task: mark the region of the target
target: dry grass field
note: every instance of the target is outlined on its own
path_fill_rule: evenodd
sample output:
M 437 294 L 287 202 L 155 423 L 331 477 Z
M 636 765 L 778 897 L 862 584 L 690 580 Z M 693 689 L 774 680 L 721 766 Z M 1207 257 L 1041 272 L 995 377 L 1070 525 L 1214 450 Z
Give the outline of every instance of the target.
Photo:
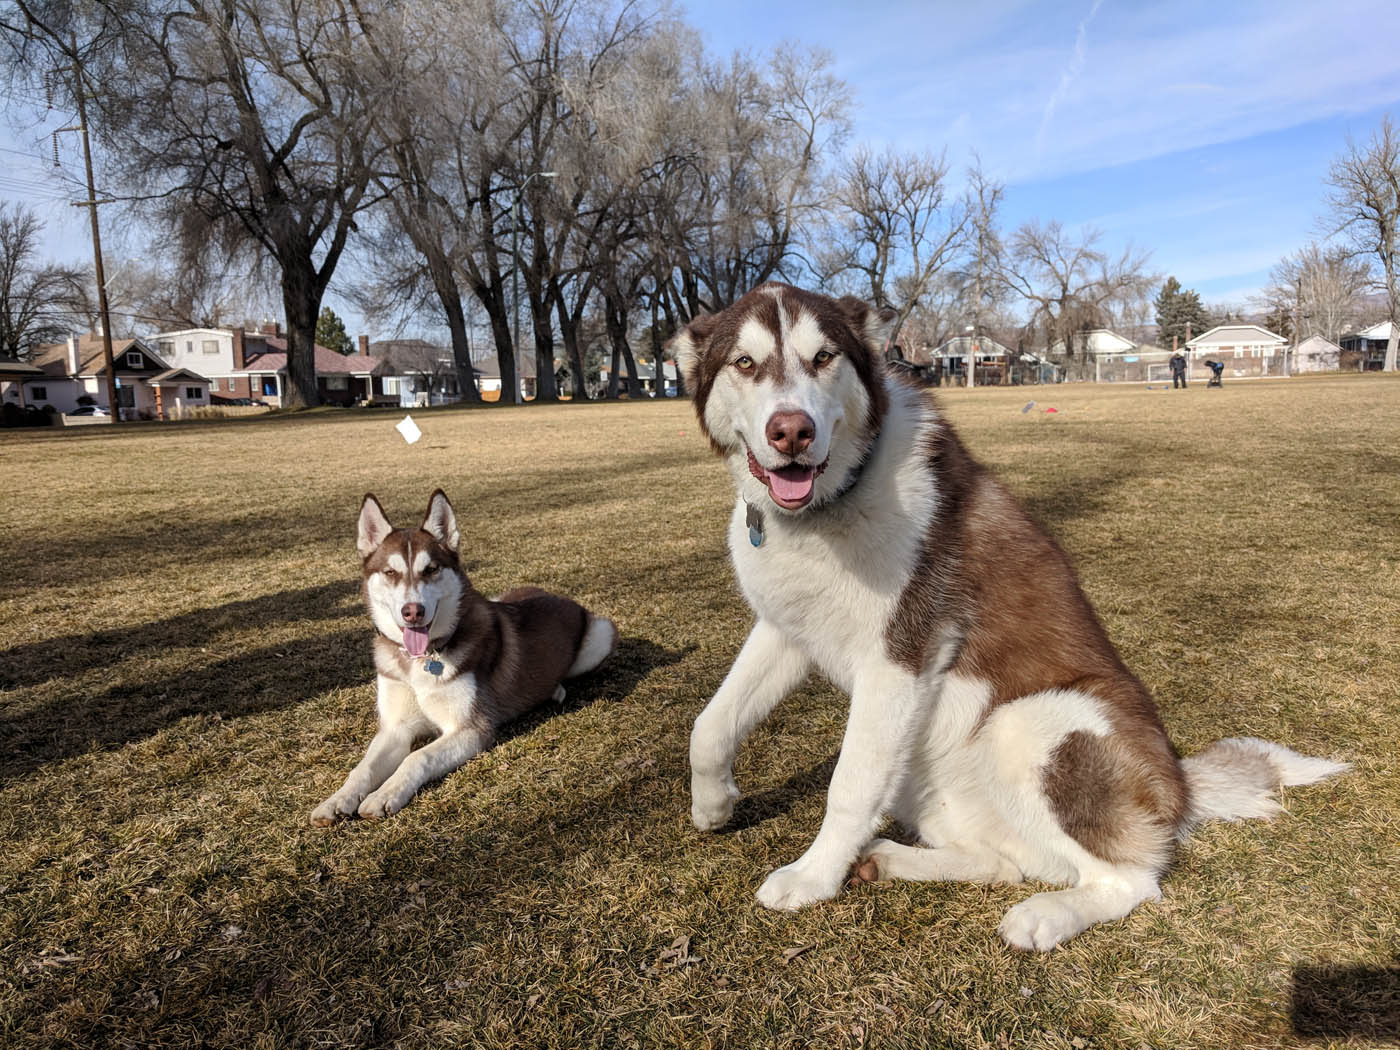
M 426 436 L 406 447 L 390 414 L 346 412 L 0 436 L 0 842 L 0 1047 L 1031 1047 L 1064 1048 L 1367 1046 L 1398 1038 L 1400 963 L 1400 381 L 1339 377 L 1170 390 L 1069 387 L 944 392 L 942 403 L 976 454 L 995 467 L 1072 554 L 1110 634 L 1158 698 L 1178 747 L 1189 753 L 1224 735 L 1255 734 L 1356 764 L 1344 779 L 1287 792 L 1288 815 L 1274 823 L 1208 824 L 1181 851 L 1160 900 L 1042 957 L 1010 952 L 994 933 L 1000 914 L 1036 887 L 897 883 L 863 887 L 796 916 L 759 911 L 752 896 L 767 871 L 798 856 L 816 831 L 845 715 L 845 698 L 815 679 L 753 736 L 736 769 L 747 795 L 729 832 L 703 836 L 689 827 L 686 752 L 690 723 L 720 681 L 751 623 L 732 581 L 722 537 L 731 492 L 683 402 L 415 412 Z M 437 485 L 456 502 L 471 572 L 483 592 L 531 581 L 571 595 L 618 620 L 624 637 L 613 661 L 387 822 L 314 829 L 307 817 L 357 760 L 373 731 L 373 685 L 352 535 L 361 494 L 372 489 L 398 523 L 414 522 Z

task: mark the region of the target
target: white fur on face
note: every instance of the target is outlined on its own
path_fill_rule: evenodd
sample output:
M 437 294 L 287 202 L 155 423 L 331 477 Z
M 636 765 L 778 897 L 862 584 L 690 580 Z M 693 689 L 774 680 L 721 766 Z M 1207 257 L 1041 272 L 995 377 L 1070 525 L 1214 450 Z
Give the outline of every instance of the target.
M 797 460 L 814 467 L 827 462 L 827 470 L 816 480 L 813 501 L 795 512 L 773 507 L 781 513 L 801 513 L 823 502 L 823 495 L 839 491 L 850 472 L 863 460 L 872 438 L 865 430 L 871 399 L 852 363 L 841 354 L 813 372 L 812 362 L 821 350 L 832 350 L 815 317 L 803 310 L 789 323 L 786 310 L 778 311 L 782 321 L 781 346 L 770 329 L 752 317 L 742 324 L 731 359 L 717 375 L 704 411 L 705 424 L 713 439 L 729 450 L 729 468 L 748 501 L 761 502 L 767 487 L 748 473 L 746 450 L 750 450 L 765 470 L 786 466 L 791 460 L 770 446 L 765 435 L 768 422 L 776 412 L 804 411 L 815 423 L 814 442 Z M 743 353 L 754 361 L 753 375 L 742 373 L 731 361 Z M 781 370 L 768 360 L 775 354 L 782 355 Z
M 431 553 L 424 549 L 413 550 L 410 545 L 409 552 L 413 569 L 409 572 L 409 561 L 396 551 L 386 558 L 386 567 L 399 575 L 394 577 L 383 571 L 371 574 L 366 581 L 366 591 L 372 618 L 377 628 L 389 638 L 400 638 L 403 629 L 402 606 L 408 603 L 423 604 L 425 611 L 425 621 L 429 626 L 429 638 L 435 641 L 447 638 L 456 628 L 459 601 L 464 589 L 459 572 L 445 567 L 427 577 L 422 573 L 433 562 Z

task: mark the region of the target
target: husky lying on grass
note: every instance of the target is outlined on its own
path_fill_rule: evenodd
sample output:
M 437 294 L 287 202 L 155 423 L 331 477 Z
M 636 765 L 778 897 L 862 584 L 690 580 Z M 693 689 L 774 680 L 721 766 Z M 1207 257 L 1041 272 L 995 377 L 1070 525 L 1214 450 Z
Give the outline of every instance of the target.
M 325 826 L 354 815 L 379 820 L 401 810 L 422 785 L 453 771 L 490 746 L 497 728 L 549 699 L 564 699 L 562 680 L 594 669 L 614 650 L 618 634 L 612 621 L 593 615 L 576 603 L 533 587 L 519 588 L 490 601 L 474 590 L 458 559 L 459 533 L 452 505 L 440 490 L 435 492 L 419 529 L 394 529 L 374 496 L 366 495 L 359 515 L 357 547 L 362 559 L 364 591 L 378 635 L 374 643 L 378 682 L 379 731 L 341 788 L 312 812 L 312 823 Z M 412 742 L 428 735 L 436 738 L 415 752 Z
M 835 896 L 854 867 L 858 878 L 993 882 L 1046 881 L 1070 888 L 1034 894 L 1010 909 L 999 926 L 1004 941 L 1021 949 L 1049 950 L 1095 923 L 1122 918 L 1143 900 L 1154 899 L 1175 845 L 1200 820 L 1271 816 L 1278 786 L 1312 783 L 1347 767 L 1253 738 L 1222 740 L 1194 757 L 1178 760 L 1146 688 L 1123 664 L 1083 594 L 1066 556 L 966 449 L 928 397 L 885 372 L 879 352 L 889 320 L 867 304 L 768 283 L 720 313 L 694 321 L 671 342 L 704 430 L 739 490 L 728 532 L 736 577 L 758 620 L 721 687 L 695 723 L 691 740 L 692 820 L 703 831 L 726 824 L 739 794 L 731 767 L 743 738 L 815 667 L 852 697 L 848 721 L 820 832 L 802 858 L 772 873 L 757 892 L 766 907 L 791 910 Z M 925 845 L 913 847 L 873 838 L 887 815 L 915 831 Z

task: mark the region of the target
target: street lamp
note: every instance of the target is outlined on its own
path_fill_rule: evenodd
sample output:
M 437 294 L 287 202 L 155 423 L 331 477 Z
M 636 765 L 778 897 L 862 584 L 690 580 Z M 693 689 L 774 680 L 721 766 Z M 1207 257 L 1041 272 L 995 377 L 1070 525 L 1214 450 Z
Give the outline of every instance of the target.
M 523 403 L 523 378 L 520 372 L 520 355 L 519 348 L 520 330 L 519 307 L 519 275 L 518 236 L 520 217 L 519 206 L 524 190 L 534 178 L 551 179 L 557 177 L 557 171 L 540 171 L 529 174 L 519 185 L 512 208 L 513 314 L 512 354 L 515 367 L 515 378 L 513 394 L 513 403 L 518 405 Z M 540 366 L 537 360 L 537 371 Z

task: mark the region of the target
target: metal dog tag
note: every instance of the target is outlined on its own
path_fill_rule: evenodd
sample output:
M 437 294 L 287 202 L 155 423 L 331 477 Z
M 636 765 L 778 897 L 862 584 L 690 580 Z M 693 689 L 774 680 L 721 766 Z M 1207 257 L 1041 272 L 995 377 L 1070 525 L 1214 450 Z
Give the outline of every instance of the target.
M 756 548 L 760 546 L 764 540 L 763 519 L 761 511 L 753 505 L 746 502 L 746 521 L 749 531 L 749 538 L 752 545 Z
M 444 670 L 444 664 L 439 660 L 430 656 L 425 661 L 422 669 L 435 676 L 441 676 Z

